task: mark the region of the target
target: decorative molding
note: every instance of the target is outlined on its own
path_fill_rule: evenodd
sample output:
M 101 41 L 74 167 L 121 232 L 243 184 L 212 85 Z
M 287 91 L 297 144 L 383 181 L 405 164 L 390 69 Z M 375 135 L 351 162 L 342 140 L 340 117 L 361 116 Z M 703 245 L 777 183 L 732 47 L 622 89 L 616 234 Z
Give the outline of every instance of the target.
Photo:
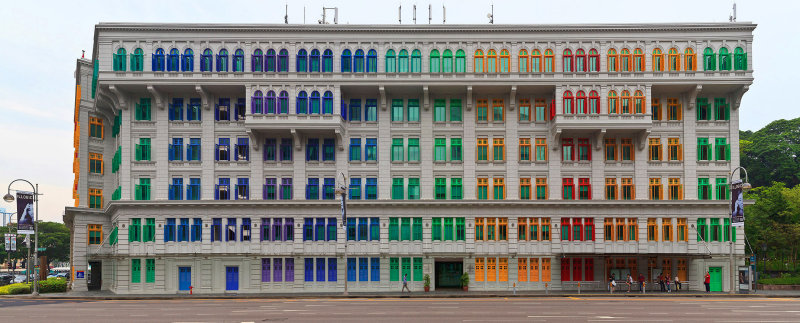
M 742 97 L 749 89 L 749 85 L 743 85 L 741 88 L 734 93 L 734 100 L 733 109 L 738 110 L 740 106 Z
M 468 87 L 467 85 L 467 90 L 466 107 L 466 111 L 472 111 L 472 98 L 473 88 L 470 84 Z
M 255 151 L 259 151 L 259 147 L 260 147 L 258 140 L 258 138 L 252 129 L 247 129 L 246 132 L 250 140 L 252 149 Z
M 428 111 L 430 110 L 430 106 L 429 89 L 428 85 L 424 85 L 422 89 L 423 91 L 423 107 L 424 111 Z
M 384 85 L 380 85 L 379 87 L 380 99 L 380 108 L 382 111 L 386 111 L 388 107 L 387 106 L 387 99 Z
M 302 150 L 302 146 L 301 142 L 300 137 L 296 129 L 292 129 L 291 128 L 290 133 L 293 139 L 293 143 L 296 151 L 300 151 Z
M 147 89 L 150 94 L 154 97 L 156 102 L 155 101 L 156 107 L 157 107 L 161 110 L 165 110 L 166 108 L 166 100 L 165 100 L 163 95 L 158 91 L 157 91 L 153 85 L 147 85 Z
M 692 110 L 695 109 L 696 105 L 696 100 L 697 96 L 702 90 L 703 86 L 699 84 L 690 92 L 688 106 L 688 110 Z
M 122 90 L 117 89 L 115 85 L 109 85 L 109 90 L 113 93 L 114 93 L 121 109 L 123 110 L 127 110 L 128 108 L 128 104 L 125 95 L 120 91 Z
M 510 94 L 509 111 L 514 111 L 516 106 L 516 99 L 517 87 L 516 85 L 512 85 L 511 87 Z

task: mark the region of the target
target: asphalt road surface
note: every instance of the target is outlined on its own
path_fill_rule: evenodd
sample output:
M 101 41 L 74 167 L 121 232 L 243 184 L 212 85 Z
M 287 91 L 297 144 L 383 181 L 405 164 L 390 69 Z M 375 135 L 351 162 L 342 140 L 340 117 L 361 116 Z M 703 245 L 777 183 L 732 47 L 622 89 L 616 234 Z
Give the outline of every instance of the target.
M 0 318 L 4 322 L 240 322 L 486 322 L 673 322 L 800 322 L 800 298 L 631 298 L 594 297 L 590 298 L 560 297 L 502 298 L 407 298 L 347 299 L 198 299 L 154 300 L 101 300 L 0 298 Z

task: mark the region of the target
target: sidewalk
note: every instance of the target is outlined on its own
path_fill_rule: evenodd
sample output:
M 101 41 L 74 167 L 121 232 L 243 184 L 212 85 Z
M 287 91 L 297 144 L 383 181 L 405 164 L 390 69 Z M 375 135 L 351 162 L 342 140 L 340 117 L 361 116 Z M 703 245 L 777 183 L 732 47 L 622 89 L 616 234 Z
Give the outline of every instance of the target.
M 795 297 L 800 297 L 800 291 L 759 291 L 753 294 L 731 294 L 718 292 L 710 293 L 695 291 L 688 291 L 668 293 L 655 291 L 644 294 L 637 292 L 616 292 L 612 294 L 604 291 L 587 291 L 579 293 L 575 291 L 551 291 L 547 293 L 543 291 L 519 291 L 515 293 L 511 291 L 473 291 L 465 292 L 458 290 L 442 290 L 429 292 L 417 291 L 411 293 L 389 292 L 352 292 L 345 296 L 341 292 L 313 293 L 248 293 L 238 294 L 234 293 L 216 294 L 115 294 L 109 291 L 74 292 L 41 294 L 37 299 L 76 299 L 99 300 L 139 300 L 200 299 L 216 298 L 225 299 L 309 299 L 332 298 L 464 298 L 552 297 L 592 298 L 601 297 L 641 297 L 652 298 L 675 297 L 721 297 L 744 298 Z M 30 295 L 4 295 L 0 298 L 35 298 Z

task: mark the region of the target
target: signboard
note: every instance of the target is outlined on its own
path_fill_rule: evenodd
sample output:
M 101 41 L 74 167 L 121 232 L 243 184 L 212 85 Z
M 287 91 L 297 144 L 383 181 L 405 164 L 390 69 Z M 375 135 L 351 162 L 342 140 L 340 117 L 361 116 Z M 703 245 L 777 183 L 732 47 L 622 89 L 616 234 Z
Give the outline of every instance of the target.
M 16 243 L 17 243 L 15 234 L 7 233 L 4 235 L 5 245 L 5 250 L 8 251 L 16 251 Z
M 78 279 L 84 279 L 85 275 L 84 276 L 84 271 L 76 271 L 75 274 L 75 278 Z
M 744 208 L 743 199 L 742 180 L 738 179 L 731 183 L 731 222 L 732 226 L 736 227 L 740 227 L 744 226 Z
M 34 195 L 32 192 L 22 191 L 17 191 L 16 195 L 17 207 L 17 218 L 18 228 L 17 233 L 22 234 L 34 234 L 34 220 L 35 216 L 34 209 Z

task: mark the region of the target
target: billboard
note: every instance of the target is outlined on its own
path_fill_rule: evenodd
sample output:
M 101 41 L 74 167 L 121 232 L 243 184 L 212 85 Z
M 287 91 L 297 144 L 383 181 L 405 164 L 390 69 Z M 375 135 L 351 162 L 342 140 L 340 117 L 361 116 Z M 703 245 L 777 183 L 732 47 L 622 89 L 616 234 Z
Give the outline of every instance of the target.
M 34 209 L 34 195 L 32 192 L 22 191 L 17 191 L 16 195 L 17 207 L 17 219 L 18 227 L 17 234 L 34 234 L 34 220 L 35 216 Z
M 736 227 L 740 227 L 744 226 L 744 208 L 743 199 L 742 180 L 738 179 L 731 182 L 731 222 L 732 226 Z

